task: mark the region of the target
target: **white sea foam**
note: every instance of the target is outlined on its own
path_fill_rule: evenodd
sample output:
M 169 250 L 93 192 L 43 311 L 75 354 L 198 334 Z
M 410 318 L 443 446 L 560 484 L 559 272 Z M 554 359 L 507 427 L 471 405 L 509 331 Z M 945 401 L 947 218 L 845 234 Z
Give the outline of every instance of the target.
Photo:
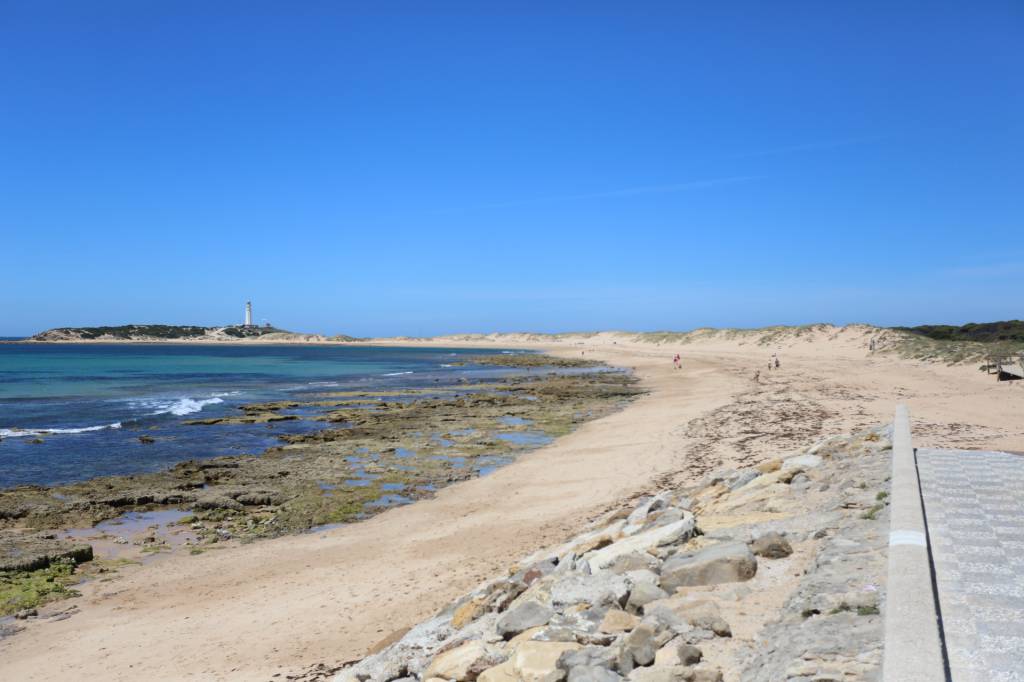
M 400 372 L 386 373 L 382 375 L 384 376 L 397 376 L 413 374 L 415 372 L 411 371 L 405 371 L 404 372 Z
M 173 398 L 152 398 L 132 400 L 132 404 L 140 408 L 153 410 L 147 414 L 154 415 L 170 414 L 177 416 L 183 416 L 201 411 L 205 406 L 225 402 L 221 396 L 233 395 L 229 393 L 220 393 L 208 398 L 177 397 Z
M 11 429 L 0 429 L 0 438 L 34 437 L 36 436 L 58 434 L 74 434 L 98 431 L 108 429 L 118 429 L 122 426 L 121 421 L 109 424 L 76 428 L 24 429 L 15 428 Z
M 214 397 L 203 399 L 196 399 L 184 397 L 158 407 L 158 409 L 152 413 L 153 415 L 166 414 L 171 414 L 177 416 L 183 416 L 201 411 L 205 406 L 215 404 L 224 403 L 223 399 L 219 397 Z

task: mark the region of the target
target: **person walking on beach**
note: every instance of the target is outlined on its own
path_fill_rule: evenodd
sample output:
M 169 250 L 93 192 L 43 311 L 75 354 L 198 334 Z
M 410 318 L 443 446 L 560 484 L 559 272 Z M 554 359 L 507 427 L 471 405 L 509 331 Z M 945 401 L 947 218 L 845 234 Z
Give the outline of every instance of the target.
M 774 361 L 774 368 L 779 370 L 780 366 L 780 362 L 777 356 L 775 356 Z

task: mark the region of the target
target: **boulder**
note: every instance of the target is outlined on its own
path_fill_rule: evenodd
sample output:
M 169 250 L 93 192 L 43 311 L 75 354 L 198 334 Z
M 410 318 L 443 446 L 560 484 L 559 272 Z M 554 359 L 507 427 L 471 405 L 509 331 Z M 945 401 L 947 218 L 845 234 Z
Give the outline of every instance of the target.
M 693 669 L 693 675 L 692 682 L 723 682 L 723 675 L 720 670 L 707 667 L 697 667 Z
M 638 668 L 630 673 L 627 679 L 633 682 L 693 682 L 694 677 L 694 673 L 692 669 L 681 666 L 668 666 L 660 667 Z
M 619 609 L 610 609 L 605 615 L 599 626 L 600 631 L 606 633 L 615 633 L 628 632 L 635 628 L 639 621 L 637 617 Z
M 658 644 L 659 648 L 670 640 L 673 635 L 688 635 L 694 630 L 687 620 L 675 612 L 672 608 L 672 598 L 649 603 L 644 609 L 644 622 L 652 624 L 663 633 Z
M 562 577 L 551 586 L 550 592 L 552 604 L 556 607 L 585 603 L 594 606 L 601 606 L 620 605 L 624 604 L 629 592 L 628 580 L 622 576 L 605 572 L 592 575 L 569 574 Z
M 727 476 L 723 482 L 730 490 L 734 491 L 744 486 L 762 474 L 762 472 L 755 468 L 753 469 L 741 469 L 732 473 L 731 475 Z
M 668 508 L 650 515 L 643 529 L 647 529 L 664 526 L 676 522 L 685 518 L 686 511 L 679 508 Z
M 515 577 L 521 580 L 524 585 L 529 586 L 538 579 L 553 572 L 556 568 L 555 563 L 550 559 L 545 561 L 539 562 L 521 572 L 521 575 L 517 574 Z
M 786 469 L 795 468 L 803 470 L 815 468 L 821 465 L 823 461 L 823 457 L 813 454 L 806 454 L 785 459 L 782 463 L 782 469 Z
M 714 601 L 697 599 L 682 601 L 677 611 L 692 627 L 710 631 L 721 637 L 731 637 L 731 629 L 729 625 L 721 616 L 718 605 Z
M 623 640 L 623 651 L 629 655 L 636 666 L 647 666 L 654 662 L 657 649 L 656 642 L 656 629 L 648 624 L 644 623 L 634 628 Z
M 453 627 L 460 629 L 482 615 L 486 612 L 486 599 L 482 597 L 476 597 L 464 603 L 453 611 L 452 622 Z
M 642 569 L 625 572 L 625 575 L 631 582 L 634 585 L 645 583 L 652 585 L 657 585 L 660 579 L 659 575 L 655 572 L 651 570 Z
M 750 548 L 753 553 L 758 556 L 775 559 L 787 557 L 792 554 L 792 548 L 788 540 L 777 532 L 772 531 L 762 535 L 757 538 L 750 544 Z
M 518 634 L 508 641 L 508 650 L 513 650 L 522 642 L 531 640 L 540 633 L 545 631 L 545 628 L 541 627 L 532 627 Z
M 618 574 L 624 574 L 632 571 L 641 570 L 654 570 L 658 568 L 659 562 L 656 558 L 645 552 L 640 551 L 626 553 L 616 557 L 608 566 L 611 571 Z
M 648 582 L 638 582 L 634 584 L 627 601 L 626 608 L 631 611 L 637 612 L 641 612 L 648 603 L 666 598 L 670 595 L 666 592 L 656 585 Z
M 592 569 L 597 570 L 609 567 L 620 557 L 630 554 L 644 552 L 648 549 L 666 545 L 676 544 L 684 542 L 695 534 L 696 524 L 694 515 L 687 511 L 682 519 L 662 526 L 658 526 L 622 539 L 589 553 L 586 558 Z
M 424 677 L 439 677 L 457 682 L 468 680 L 476 680 L 480 673 L 504 661 L 506 657 L 500 650 L 479 640 L 474 640 L 444 652 L 435 657 L 425 672 Z
M 558 660 L 565 652 L 577 650 L 581 648 L 579 644 L 568 642 L 550 642 L 533 640 L 521 643 L 509 660 L 512 665 L 513 672 L 521 682 L 558 682 L 566 677 L 566 671 L 557 667 Z
M 660 667 L 681 665 L 688 666 L 698 664 L 703 656 L 702 651 L 697 647 L 684 641 L 681 637 L 676 637 L 656 652 L 654 665 Z
M 536 601 L 523 601 L 505 613 L 498 619 L 496 628 L 499 635 L 504 638 L 508 639 L 530 628 L 546 625 L 554 614 L 550 608 Z
M 577 668 L 588 668 L 597 667 L 609 669 L 615 667 L 617 660 L 617 653 L 612 647 L 596 646 L 587 646 L 580 649 L 566 652 L 562 654 L 557 662 L 557 667 L 567 671 Z
M 702 650 L 692 644 L 684 643 L 679 643 L 676 647 L 676 654 L 681 665 L 694 665 L 700 662 L 703 656 Z
M 749 580 L 756 574 L 757 560 L 744 542 L 727 542 L 709 547 L 693 555 L 677 556 L 668 559 L 662 566 L 660 585 L 662 589 L 671 592 L 680 587 L 689 586 L 711 585 L 732 582 L 739 582 Z
M 450 639 L 455 633 L 451 626 L 450 617 L 436 616 L 413 627 L 397 642 L 376 654 L 366 658 L 340 672 L 335 679 L 336 682 L 354 682 L 358 680 L 394 680 L 423 670 L 445 641 Z
M 592 666 L 581 666 L 570 669 L 568 675 L 568 682 L 617 682 L 623 678 L 620 675 L 607 668 Z
M 663 492 L 655 496 L 649 497 L 644 500 L 628 515 L 623 532 L 629 534 L 637 531 L 642 527 L 650 513 L 662 509 L 667 506 L 669 497 L 668 492 Z
M 719 609 L 716 603 L 708 599 L 692 598 L 677 595 L 671 598 L 649 604 L 647 609 L 651 617 L 661 620 L 670 621 L 678 619 L 687 623 L 690 627 L 709 631 L 720 637 L 731 637 L 731 629 L 727 622 L 721 617 Z
M 599 528 L 576 537 L 568 543 L 569 547 L 574 554 L 582 555 L 592 550 L 601 548 L 610 544 L 620 535 L 625 524 L 625 521 L 620 520 L 610 524 L 603 528 Z
M 482 672 L 477 678 L 477 682 L 517 682 L 518 679 L 515 672 L 511 661 L 507 661 L 499 665 L 488 669 Z

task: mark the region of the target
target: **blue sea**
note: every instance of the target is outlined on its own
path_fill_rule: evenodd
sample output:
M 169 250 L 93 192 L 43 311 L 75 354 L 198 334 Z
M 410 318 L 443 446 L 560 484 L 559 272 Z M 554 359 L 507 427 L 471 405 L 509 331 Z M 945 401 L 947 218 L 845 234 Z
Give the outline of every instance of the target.
M 185 426 L 182 420 L 240 413 L 236 408 L 243 403 L 302 398 L 325 391 L 386 390 L 432 386 L 505 373 L 501 368 L 452 364 L 469 360 L 475 354 L 496 352 L 461 349 L 422 349 L 385 347 L 269 345 L 227 346 L 92 344 L 13 344 L 0 344 L 0 488 L 24 484 L 54 485 L 106 475 L 123 475 L 159 470 L 187 459 L 260 452 L 278 443 L 277 435 L 324 428 L 323 422 L 303 420 L 247 425 Z M 154 444 L 139 441 L 142 434 L 155 438 Z

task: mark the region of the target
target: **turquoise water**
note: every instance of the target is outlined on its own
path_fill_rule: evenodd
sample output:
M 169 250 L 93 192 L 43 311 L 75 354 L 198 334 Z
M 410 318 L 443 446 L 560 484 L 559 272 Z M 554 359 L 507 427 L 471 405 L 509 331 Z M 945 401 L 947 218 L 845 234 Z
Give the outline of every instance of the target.
M 428 386 L 499 373 L 502 369 L 451 365 L 484 351 L 461 349 L 426 349 L 337 346 L 208 346 L 96 344 L 0 344 L 0 487 L 29 483 L 56 484 L 98 476 L 157 470 L 186 459 L 260 451 L 278 442 L 277 435 L 319 429 L 323 423 L 303 420 L 254 425 L 185 426 L 182 419 L 237 414 L 238 405 L 249 402 L 298 398 L 321 391 L 360 389 L 374 390 Z M 155 443 L 141 443 L 141 434 L 154 438 Z

